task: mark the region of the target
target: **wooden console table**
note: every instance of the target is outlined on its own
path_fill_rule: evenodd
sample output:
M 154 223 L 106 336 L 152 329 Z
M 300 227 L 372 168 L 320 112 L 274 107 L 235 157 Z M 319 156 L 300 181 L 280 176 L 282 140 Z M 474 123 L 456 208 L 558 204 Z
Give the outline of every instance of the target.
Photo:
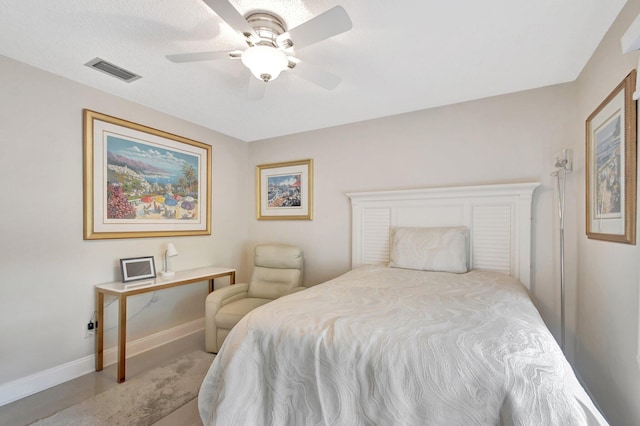
M 174 276 L 164 278 L 160 277 L 153 280 L 147 280 L 127 283 L 117 282 L 95 285 L 95 308 L 97 313 L 96 318 L 97 323 L 95 335 L 95 370 L 100 372 L 103 368 L 104 320 L 104 294 L 115 295 L 118 299 L 118 342 L 117 379 L 118 383 L 125 382 L 126 340 L 127 297 L 135 295 L 208 280 L 210 293 L 214 290 L 214 279 L 229 276 L 231 284 L 235 284 L 235 269 L 219 267 L 207 267 L 183 271 L 177 271 Z

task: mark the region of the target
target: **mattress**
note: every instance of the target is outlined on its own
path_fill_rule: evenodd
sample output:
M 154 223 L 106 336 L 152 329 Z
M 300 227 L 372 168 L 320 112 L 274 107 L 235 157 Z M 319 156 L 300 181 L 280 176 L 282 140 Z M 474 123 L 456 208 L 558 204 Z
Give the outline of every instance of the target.
M 464 274 L 419 271 L 378 266 L 365 266 L 307 290 L 278 299 L 251 312 L 234 327 L 210 368 L 201 386 L 198 404 L 204 425 L 577 425 L 603 425 L 607 424 L 585 391 L 522 285 L 507 275 L 495 272 L 471 271 Z

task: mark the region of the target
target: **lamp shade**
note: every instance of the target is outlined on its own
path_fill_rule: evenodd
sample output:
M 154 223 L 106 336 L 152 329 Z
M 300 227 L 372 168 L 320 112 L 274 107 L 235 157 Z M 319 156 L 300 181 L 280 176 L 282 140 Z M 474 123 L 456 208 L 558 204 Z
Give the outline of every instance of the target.
M 178 252 L 176 248 L 172 243 L 168 243 L 167 247 L 166 252 L 167 257 L 172 257 L 178 255 Z
M 273 47 L 261 45 L 257 45 L 249 48 L 242 53 L 241 59 L 243 63 L 251 72 L 255 77 L 265 82 L 271 81 L 277 78 L 281 71 L 285 69 L 288 64 L 288 60 L 284 52 Z

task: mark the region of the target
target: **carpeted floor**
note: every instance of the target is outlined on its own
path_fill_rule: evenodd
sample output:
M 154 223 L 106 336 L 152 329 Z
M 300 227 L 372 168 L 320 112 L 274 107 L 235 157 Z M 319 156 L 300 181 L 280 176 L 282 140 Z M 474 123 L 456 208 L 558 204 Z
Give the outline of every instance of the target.
M 183 356 L 164 366 L 156 368 L 104 392 L 38 421 L 32 424 L 37 426 L 106 425 L 134 425 L 138 426 L 151 425 L 196 398 L 203 379 L 215 356 L 200 350 Z

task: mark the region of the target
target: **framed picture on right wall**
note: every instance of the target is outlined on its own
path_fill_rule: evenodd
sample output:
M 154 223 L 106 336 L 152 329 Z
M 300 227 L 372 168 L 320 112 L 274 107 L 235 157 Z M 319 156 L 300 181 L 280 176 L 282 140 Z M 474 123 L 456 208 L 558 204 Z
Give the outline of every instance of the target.
M 586 233 L 588 238 L 629 244 L 635 244 L 636 236 L 636 154 L 637 136 L 636 101 L 632 99 L 636 78 L 636 70 L 633 70 L 607 97 L 586 120 Z

